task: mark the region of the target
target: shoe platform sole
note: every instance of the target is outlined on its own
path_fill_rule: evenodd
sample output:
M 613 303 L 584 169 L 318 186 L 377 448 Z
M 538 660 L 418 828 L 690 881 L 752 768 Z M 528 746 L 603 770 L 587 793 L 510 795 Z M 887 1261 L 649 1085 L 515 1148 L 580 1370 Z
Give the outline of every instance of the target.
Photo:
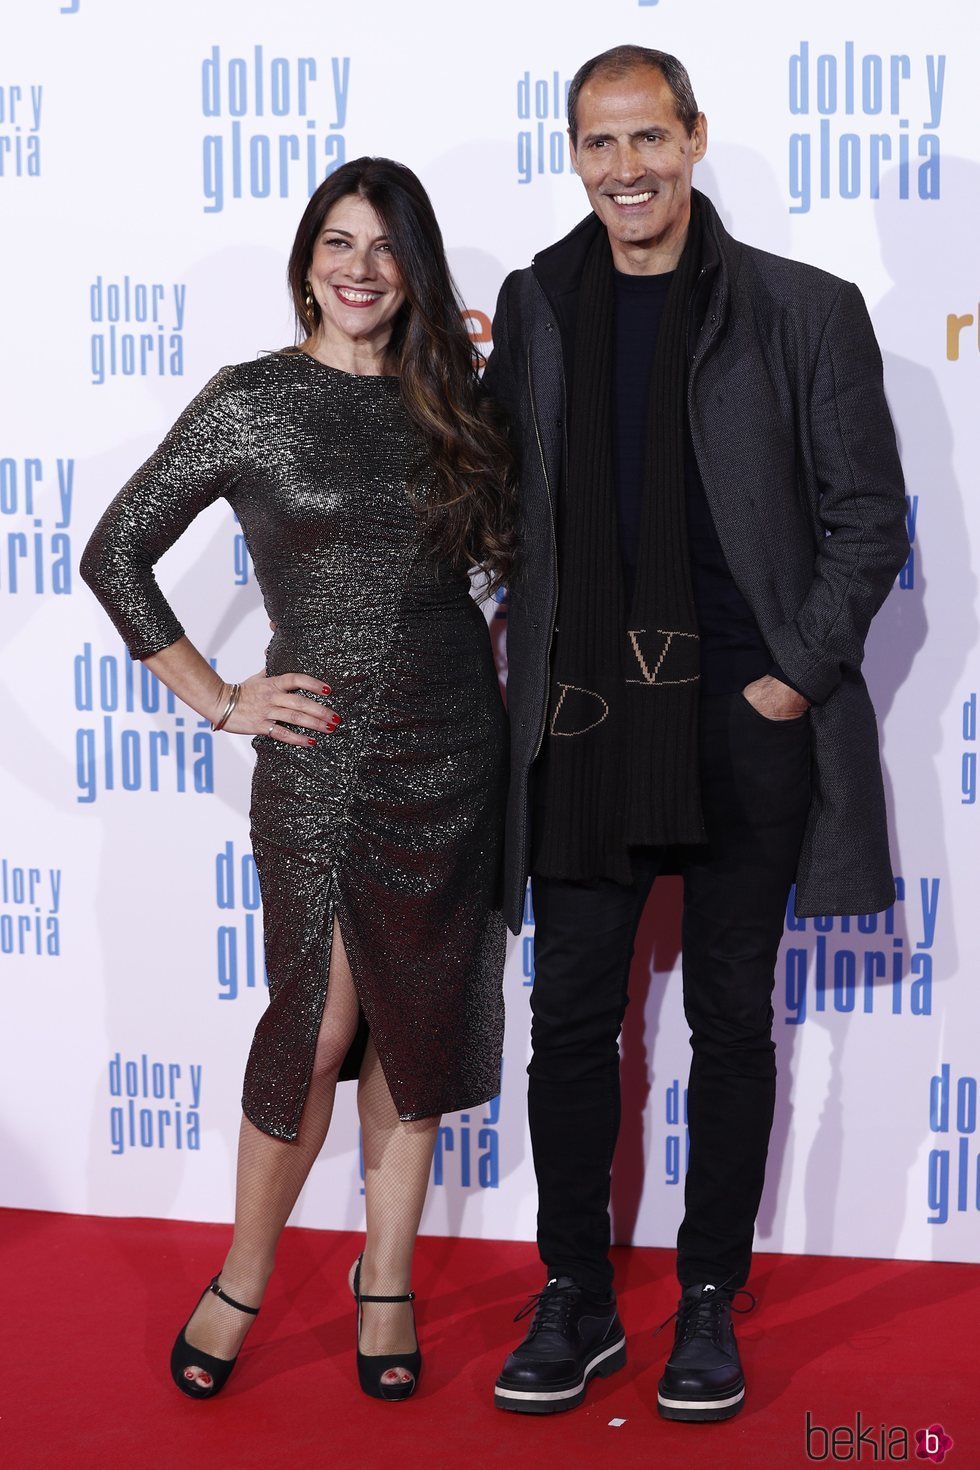
M 581 1378 L 574 1384 L 561 1389 L 539 1391 L 513 1388 L 498 1383 L 495 1388 L 494 1403 L 497 1408 L 507 1411 L 529 1414 L 553 1414 L 567 1411 L 579 1405 L 584 1399 L 589 1381 L 594 1377 L 608 1377 L 626 1365 L 626 1340 L 624 1336 L 617 1341 L 602 1348 L 586 1365 Z
M 688 1422 L 714 1422 L 734 1417 L 743 1407 L 745 1396 L 744 1383 L 723 1396 L 700 1399 L 690 1399 L 673 1397 L 662 1381 L 658 1387 L 658 1410 L 661 1416 L 669 1420 Z

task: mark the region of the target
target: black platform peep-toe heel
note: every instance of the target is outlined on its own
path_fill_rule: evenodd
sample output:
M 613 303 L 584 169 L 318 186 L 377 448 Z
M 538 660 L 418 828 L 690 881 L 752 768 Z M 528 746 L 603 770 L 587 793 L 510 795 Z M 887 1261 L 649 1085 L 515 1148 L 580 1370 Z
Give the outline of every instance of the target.
M 192 1398 L 200 1399 L 213 1397 L 223 1388 L 237 1361 L 238 1355 L 231 1359 L 218 1358 L 190 1345 L 185 1336 L 190 1317 L 174 1343 L 170 1363 L 171 1374 L 174 1382 L 181 1391 Z M 208 1292 L 215 1294 L 221 1301 L 243 1313 L 256 1316 L 260 1309 L 241 1304 L 226 1294 L 218 1285 L 219 1276 L 215 1276 L 199 1298 L 198 1306 Z M 203 1385 L 188 1375 L 188 1370 L 194 1367 L 200 1368 L 211 1377 L 210 1385 Z
M 413 1291 L 403 1295 L 369 1295 L 360 1293 L 360 1274 L 361 1258 L 359 1257 L 355 1266 L 352 1289 L 357 1305 L 357 1368 L 360 1387 L 366 1395 L 389 1401 L 400 1401 L 409 1398 L 417 1387 L 421 1369 L 421 1353 L 418 1347 L 412 1352 L 381 1355 L 366 1355 L 360 1351 L 361 1303 L 414 1303 L 415 1295 Z M 408 1381 L 387 1383 L 383 1381 L 385 1373 L 401 1367 L 411 1375 Z

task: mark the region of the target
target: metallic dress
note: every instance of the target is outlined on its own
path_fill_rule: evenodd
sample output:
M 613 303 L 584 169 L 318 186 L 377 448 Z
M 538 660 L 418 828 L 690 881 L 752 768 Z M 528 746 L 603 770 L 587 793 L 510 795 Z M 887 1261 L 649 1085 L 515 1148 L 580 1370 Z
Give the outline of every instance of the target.
M 243 1110 L 256 1127 L 281 1138 L 295 1138 L 308 1087 L 326 991 L 336 915 L 362 1008 L 361 1027 L 340 1076 L 356 1076 L 369 1031 L 399 1114 L 406 1120 L 480 1105 L 499 1091 L 503 1022 L 504 925 L 496 909 L 505 762 L 505 719 L 485 618 L 470 596 L 467 576 L 438 565 L 429 554 L 406 481 L 422 454 L 421 441 L 401 405 L 397 378 L 350 375 L 298 352 L 283 352 L 222 370 L 189 406 L 158 449 L 111 503 L 87 546 L 81 569 L 135 658 L 144 658 L 176 642 L 184 630 L 155 582 L 152 567 L 202 509 L 224 495 L 240 519 L 274 633 L 265 658 L 269 676 L 298 671 L 325 680 L 342 724 L 302 748 L 257 735 L 250 828 L 262 889 L 270 1002 L 257 1027 L 245 1075 Z

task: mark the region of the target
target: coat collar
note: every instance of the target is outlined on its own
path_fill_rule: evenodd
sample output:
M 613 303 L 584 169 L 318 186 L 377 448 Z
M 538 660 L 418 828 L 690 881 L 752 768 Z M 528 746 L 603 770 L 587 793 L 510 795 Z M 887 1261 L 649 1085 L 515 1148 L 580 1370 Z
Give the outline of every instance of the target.
M 582 220 L 563 238 L 535 255 L 532 262 L 532 270 L 550 300 L 577 290 L 587 255 L 595 240 L 602 232 L 604 228 L 595 213 L 591 213 Z
M 593 211 L 564 237 L 534 256 L 531 269 L 549 302 L 558 322 L 565 356 L 566 373 L 570 376 L 578 290 L 588 251 L 604 227 Z M 743 248 L 727 231 L 711 201 L 699 191 L 692 190 L 702 212 L 703 240 L 702 270 L 694 295 L 691 329 L 692 341 L 696 339 L 702 325 L 709 293 L 718 302 L 718 316 L 726 312 L 731 288 L 738 274 Z
M 596 215 L 592 212 L 559 241 L 536 254 L 532 262 L 532 271 L 550 300 L 577 291 L 586 257 L 596 237 L 604 228 Z M 701 207 L 704 233 L 703 267 L 711 272 L 720 265 L 730 275 L 734 277 L 742 247 L 726 230 L 711 201 L 699 191 L 692 190 Z

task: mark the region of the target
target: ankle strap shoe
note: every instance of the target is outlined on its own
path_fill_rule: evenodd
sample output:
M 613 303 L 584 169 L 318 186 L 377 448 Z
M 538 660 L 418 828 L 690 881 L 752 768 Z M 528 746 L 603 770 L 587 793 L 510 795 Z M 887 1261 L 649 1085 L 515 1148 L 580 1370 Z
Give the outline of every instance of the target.
M 364 1394 L 391 1402 L 404 1401 L 415 1392 L 421 1372 L 421 1353 L 417 1345 L 415 1351 L 381 1355 L 368 1355 L 361 1352 L 360 1337 L 362 1314 L 361 1303 L 412 1303 L 413 1327 L 415 1291 L 400 1295 L 371 1295 L 360 1292 L 361 1256 L 355 1266 L 352 1288 L 357 1305 L 357 1343 L 356 1360 L 359 1383 Z M 385 1382 L 385 1376 L 399 1368 L 410 1375 L 406 1380 Z
M 199 1399 L 214 1397 L 225 1385 L 238 1359 L 238 1355 L 231 1359 L 221 1359 L 192 1346 L 186 1339 L 186 1330 L 194 1313 L 179 1333 L 172 1350 L 170 1364 L 171 1375 L 176 1386 L 189 1397 Z M 201 1295 L 195 1309 L 209 1292 L 238 1311 L 256 1317 L 260 1309 L 237 1302 L 219 1287 L 220 1274 L 214 1277 Z M 188 1372 L 196 1367 L 210 1376 L 210 1384 L 202 1384 Z

